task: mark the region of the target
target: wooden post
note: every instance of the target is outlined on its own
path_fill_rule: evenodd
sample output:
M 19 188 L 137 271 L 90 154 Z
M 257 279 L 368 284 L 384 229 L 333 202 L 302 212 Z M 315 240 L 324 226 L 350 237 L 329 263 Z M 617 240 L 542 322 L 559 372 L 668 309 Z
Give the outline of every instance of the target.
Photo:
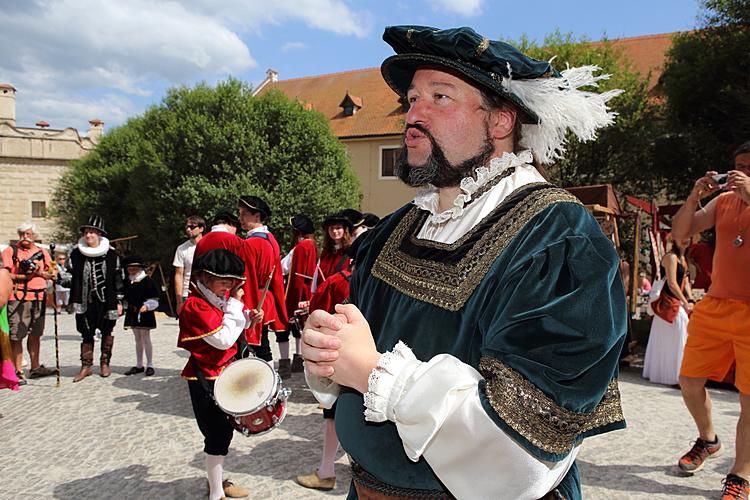
M 631 295 L 631 315 L 635 313 L 637 306 L 637 295 L 639 282 L 640 251 L 641 229 L 641 212 L 639 209 L 635 215 L 634 241 L 633 262 L 631 268 L 632 272 Z

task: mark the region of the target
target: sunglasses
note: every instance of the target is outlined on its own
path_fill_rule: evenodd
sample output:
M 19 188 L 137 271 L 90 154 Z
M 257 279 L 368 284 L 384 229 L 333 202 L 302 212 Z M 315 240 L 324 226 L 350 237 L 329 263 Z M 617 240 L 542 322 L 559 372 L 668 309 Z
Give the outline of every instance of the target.
M 184 227 L 187 229 L 188 229 L 192 230 L 201 226 L 190 224 L 189 224 Z

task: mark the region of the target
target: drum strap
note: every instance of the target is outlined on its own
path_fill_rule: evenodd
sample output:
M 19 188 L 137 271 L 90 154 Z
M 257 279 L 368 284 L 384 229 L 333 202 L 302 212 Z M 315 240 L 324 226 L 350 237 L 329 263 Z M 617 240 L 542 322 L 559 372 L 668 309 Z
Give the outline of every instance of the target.
M 214 397 L 213 390 L 209 386 L 204 373 L 200 368 L 195 358 L 191 354 L 190 359 L 191 364 L 198 380 L 204 390 L 212 399 L 216 399 Z
M 245 336 L 244 331 L 242 332 L 236 341 L 237 349 L 236 359 L 241 359 L 246 358 L 250 356 L 252 352 L 248 343 Z

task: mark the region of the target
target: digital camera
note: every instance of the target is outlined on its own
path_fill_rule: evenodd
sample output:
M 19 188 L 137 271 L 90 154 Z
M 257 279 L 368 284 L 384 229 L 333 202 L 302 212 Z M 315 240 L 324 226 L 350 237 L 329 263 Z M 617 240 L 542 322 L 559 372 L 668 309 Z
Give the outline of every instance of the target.
M 44 253 L 40 250 L 27 259 L 19 261 L 19 267 L 21 271 L 25 274 L 30 274 L 34 272 L 38 269 L 39 265 L 38 266 L 37 261 L 44 259 Z
M 723 185 L 727 183 L 728 178 L 728 174 L 724 173 L 725 174 L 717 174 L 712 176 L 712 179 L 719 185 Z

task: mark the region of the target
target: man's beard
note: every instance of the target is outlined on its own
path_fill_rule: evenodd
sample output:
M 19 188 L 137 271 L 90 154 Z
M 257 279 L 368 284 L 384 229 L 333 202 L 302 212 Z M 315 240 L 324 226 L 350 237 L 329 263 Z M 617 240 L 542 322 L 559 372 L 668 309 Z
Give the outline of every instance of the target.
M 412 187 L 419 187 L 430 184 L 438 188 L 458 186 L 463 178 L 474 174 L 477 168 L 486 166 L 494 150 L 494 146 L 488 133 L 486 132 L 483 148 L 478 154 L 456 165 L 451 165 L 446 158 L 444 153 L 432 135 L 420 125 L 411 125 L 406 128 L 414 128 L 420 131 L 429 139 L 432 148 L 430 155 L 424 164 L 417 166 L 409 165 L 408 160 L 408 153 L 403 139 L 401 151 L 395 163 L 395 173 L 403 182 Z M 405 141 L 406 131 L 404 135 Z

